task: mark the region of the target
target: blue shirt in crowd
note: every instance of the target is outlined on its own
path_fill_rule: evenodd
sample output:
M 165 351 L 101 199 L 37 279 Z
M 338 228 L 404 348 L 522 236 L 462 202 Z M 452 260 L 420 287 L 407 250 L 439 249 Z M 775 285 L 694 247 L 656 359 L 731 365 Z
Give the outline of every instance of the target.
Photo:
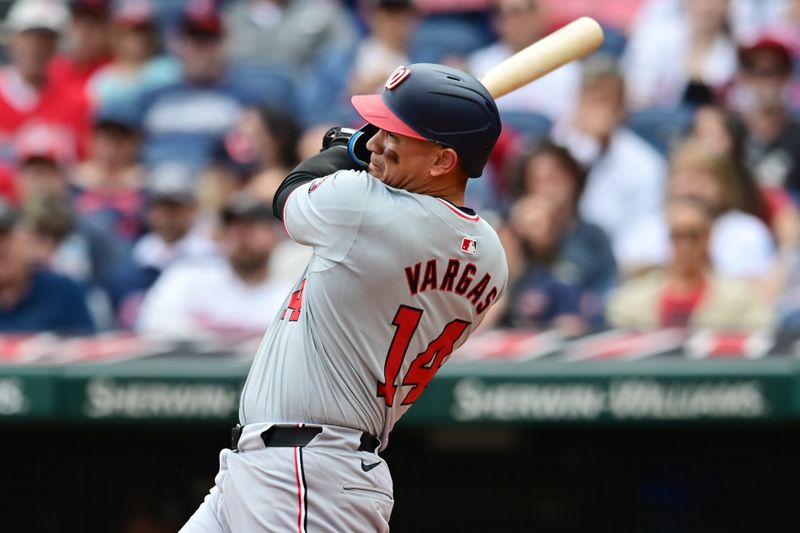
M 65 276 L 37 269 L 32 275 L 29 290 L 16 305 L 9 309 L 0 306 L 0 332 L 34 332 L 45 331 L 62 334 L 89 334 L 94 332 L 94 325 L 88 310 L 83 289 Z
M 146 165 L 157 166 L 160 162 L 180 160 L 198 171 L 205 167 L 217 142 L 234 126 L 243 107 L 260 103 L 256 95 L 233 81 L 228 79 L 212 84 L 194 84 L 184 81 L 144 93 L 138 103 L 145 136 L 143 155 Z

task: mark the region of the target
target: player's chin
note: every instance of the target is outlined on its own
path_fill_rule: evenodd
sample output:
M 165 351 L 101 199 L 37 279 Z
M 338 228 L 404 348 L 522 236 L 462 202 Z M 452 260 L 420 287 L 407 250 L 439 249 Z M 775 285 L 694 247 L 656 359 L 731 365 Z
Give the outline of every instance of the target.
M 383 175 L 383 168 L 376 166 L 374 163 L 370 162 L 367 168 L 368 173 L 373 176 L 380 179 Z

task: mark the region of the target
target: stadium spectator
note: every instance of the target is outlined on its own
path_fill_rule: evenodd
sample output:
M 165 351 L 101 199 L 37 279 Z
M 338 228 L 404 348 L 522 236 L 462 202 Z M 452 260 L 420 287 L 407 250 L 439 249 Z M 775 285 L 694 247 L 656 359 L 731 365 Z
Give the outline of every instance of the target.
M 359 35 L 351 13 L 337 0 L 245 0 L 231 3 L 225 13 L 225 23 L 230 32 L 230 47 L 232 58 L 285 66 L 295 70 L 301 70 L 308 66 L 317 54 L 324 50 L 351 45 Z
M 270 203 L 277 187 L 299 160 L 297 152 L 300 135 L 300 129 L 294 118 L 285 111 L 276 107 L 246 107 L 233 129 L 217 144 L 209 167 L 202 178 L 200 186 L 201 205 L 204 212 L 217 213 L 231 198 L 238 191 L 245 189 L 255 196 Z
M 624 71 L 629 87 L 628 100 L 634 110 L 651 107 L 673 108 L 683 104 L 695 105 L 707 103 L 713 100 L 715 93 L 722 89 L 732 78 L 736 71 L 736 45 L 729 29 L 729 0 L 682 0 L 677 6 L 675 2 L 653 2 L 653 12 L 642 18 L 634 25 L 623 59 Z
M 546 24 L 548 17 L 545 3 L 540 0 L 495 0 L 493 8 L 493 26 L 497 35 L 497 41 L 492 44 L 473 53 L 468 59 L 468 70 L 479 78 L 491 68 L 544 36 L 548 31 Z M 580 80 L 580 67 L 578 63 L 572 62 L 561 67 L 548 75 L 509 94 L 498 100 L 497 104 L 501 112 L 507 110 L 535 112 L 555 119 L 572 110 Z
M 509 295 L 489 317 L 504 325 L 546 327 L 551 324 L 571 336 L 602 325 L 604 295 L 616 281 L 616 267 L 609 239 L 600 228 L 581 220 L 578 207 L 586 179 L 586 171 L 568 150 L 545 140 L 518 159 L 511 174 L 512 191 L 517 199 L 512 206 L 508 223 L 500 232 L 506 249 L 510 273 Z
M 99 225 L 112 229 L 116 237 L 130 247 L 144 232 L 142 213 L 145 202 L 143 169 L 137 160 L 140 143 L 140 133 L 136 118 L 127 110 L 107 106 L 96 112 L 90 141 L 88 158 L 73 170 L 71 180 L 75 209 L 82 218 L 95 221 Z
M 112 227 L 75 213 L 74 230 L 61 241 L 50 262 L 53 269 L 69 276 L 74 280 L 88 287 L 98 287 L 104 290 L 113 305 L 130 289 L 128 276 L 132 271 L 133 264 L 130 255 L 130 245 L 115 237 Z M 69 211 L 74 211 L 67 175 L 66 156 L 67 149 L 63 139 L 48 128 L 30 129 L 16 143 L 18 164 L 16 173 L 22 205 L 26 206 L 33 202 L 50 202 L 50 205 L 69 206 Z
M 248 108 L 242 115 L 241 128 L 237 131 L 242 141 L 251 145 L 257 157 L 255 171 L 247 185 L 247 190 L 264 201 L 271 202 L 277 188 L 285 177 L 299 162 L 297 150 L 300 134 L 300 128 L 291 115 L 279 109 L 268 107 Z M 232 145 L 228 151 L 232 157 L 236 153 Z M 236 138 L 225 140 L 231 142 L 236 143 Z
M 23 202 L 33 197 L 46 194 L 57 195 L 67 195 L 69 188 L 67 171 L 73 163 L 70 141 L 59 135 L 60 131 L 45 125 L 27 128 L 16 137 L 14 145 L 15 175 L 21 198 Z
M 666 209 L 667 226 L 671 247 L 671 258 L 665 269 L 652 272 L 626 282 L 610 296 L 608 307 L 608 322 L 617 327 L 654 328 L 767 329 L 772 323 L 772 310 L 749 283 L 739 280 L 733 280 L 716 273 L 709 261 L 708 247 L 715 216 L 714 209 L 693 198 L 678 198 L 671 200 Z
M 156 166 L 159 162 L 179 159 L 199 170 L 205 167 L 217 142 L 233 127 L 243 107 L 259 102 L 259 97 L 244 89 L 231 74 L 225 48 L 225 33 L 220 16 L 211 2 L 189 2 L 181 20 L 177 49 L 182 65 L 183 79 L 175 84 L 145 92 L 140 100 L 140 115 L 144 132 L 143 156 L 148 166 Z
M 38 332 L 47 331 L 62 334 L 88 334 L 95 330 L 86 305 L 84 293 L 80 287 L 64 276 L 36 267 L 30 248 L 30 233 L 19 212 L 6 203 L 0 200 L 0 332 Z
M 165 163 L 152 171 L 149 179 L 148 200 L 146 215 L 148 225 L 151 230 L 138 241 L 133 250 L 133 257 L 138 266 L 145 270 L 145 287 L 149 287 L 162 272 L 171 265 L 180 260 L 212 256 L 217 254 L 217 247 L 210 235 L 207 227 L 199 223 L 195 186 L 190 169 L 177 163 Z
M 68 48 L 66 52 L 56 55 L 49 66 L 52 82 L 59 87 L 70 85 L 80 92 L 85 92 L 87 82 L 92 75 L 109 62 L 110 58 L 109 44 L 111 33 L 109 25 L 109 5 L 112 0 L 72 0 L 69 4 L 72 15 L 71 22 L 68 26 L 65 40 Z
M 508 253 L 510 278 L 508 292 L 498 304 L 498 309 L 486 317 L 491 326 L 499 317 L 499 325 L 506 327 L 544 329 L 555 328 L 569 337 L 585 333 L 590 327 L 582 308 L 586 294 L 586 288 L 581 282 L 580 275 L 572 271 L 564 256 L 561 241 L 572 223 L 544 196 L 529 195 L 517 200 L 511 208 L 507 230 L 503 232 L 504 245 Z
M 32 256 L 37 265 L 67 276 L 74 281 L 83 282 L 87 278 L 89 271 L 88 262 L 82 253 L 82 249 L 63 245 L 76 228 L 77 219 L 68 197 L 51 194 L 33 196 L 24 203 L 24 213 L 29 229 L 29 244 Z
M 738 183 L 742 192 L 742 201 L 741 210 L 752 215 L 765 219 L 769 218 L 767 198 L 756 182 L 745 161 L 744 137 L 742 130 L 737 124 L 735 117 L 723 107 L 711 104 L 699 107 L 694 114 L 690 130 L 686 139 L 686 143 L 699 143 L 707 146 L 713 151 L 725 155 L 729 158 Z
M 113 104 L 118 105 L 133 106 L 142 92 L 177 82 L 180 78 L 180 64 L 173 56 L 159 55 L 160 38 L 158 22 L 150 0 L 123 0 L 113 10 L 111 18 L 111 44 L 112 58 L 110 62 L 96 72 L 88 81 L 88 91 L 93 101 L 99 106 Z
M 414 5 L 410 0 L 358 0 L 356 6 L 364 24 L 365 34 L 361 40 L 322 50 L 309 67 L 300 95 L 303 122 L 312 125 L 335 123 L 339 125 L 353 125 L 361 120 L 353 111 L 350 99 L 352 95 L 378 92 L 396 67 L 414 62 L 411 58 L 411 41 L 416 27 L 417 15 Z
M 794 117 L 787 98 L 788 88 L 791 81 L 793 65 L 793 56 L 788 46 L 776 37 L 764 35 L 740 49 L 740 70 L 735 82 L 728 95 L 729 105 L 739 114 L 745 134 L 745 151 L 747 164 L 760 185 L 767 188 L 786 188 L 796 199 L 800 198 L 800 123 Z
M 269 274 L 268 264 L 271 252 L 280 238 L 277 222 L 266 204 L 249 196 L 239 195 L 221 212 L 220 242 L 225 258 L 182 262 L 174 265 L 164 272 L 145 296 L 137 327 L 142 334 L 182 339 L 260 336 L 276 317 L 288 294 L 291 283 L 273 281 Z
M 63 275 L 76 282 L 85 290 L 85 299 L 91 316 L 98 330 L 105 330 L 114 327 L 113 312 L 108 294 L 100 287 L 91 283 L 89 277 L 91 273 L 90 264 L 83 241 L 76 232 L 78 221 L 69 197 L 53 195 L 41 195 L 30 199 L 25 203 L 23 215 L 28 227 L 28 246 L 33 260 L 38 267 Z
M 731 34 L 736 42 L 751 38 L 765 29 L 788 19 L 787 6 L 796 0 L 729 0 L 727 10 Z M 646 0 L 637 12 L 631 28 L 631 40 L 638 40 L 650 33 L 659 31 L 664 27 L 673 27 L 686 24 L 686 15 L 683 3 L 687 0 Z
M 583 165 L 590 169 L 585 190 L 581 200 L 580 213 L 583 219 L 602 228 L 615 246 L 623 231 L 635 220 L 656 211 L 661 203 L 666 167 L 666 163 L 654 148 L 624 125 L 625 115 L 625 82 L 614 59 L 605 55 L 596 55 L 585 62 L 576 108 L 556 123 L 551 134 L 554 141 L 568 148 Z
M 410 39 L 414 29 L 416 14 L 411 0 L 364 0 L 362 4 L 362 15 L 370 32 L 356 47 L 353 63 L 347 78 L 348 84 L 347 95 L 378 93 L 397 65 L 406 65 L 410 63 L 409 52 Z
M 552 207 L 562 230 L 557 239 L 554 266 L 558 277 L 577 283 L 601 297 L 616 282 L 616 265 L 609 239 L 599 226 L 585 222 L 578 213 L 578 207 L 586 182 L 586 171 L 568 150 L 545 140 L 520 158 L 516 164 L 512 175 L 515 197 L 520 198 L 531 195 L 544 200 Z
M 700 142 L 680 145 L 671 156 L 670 174 L 666 192 L 667 199 L 689 197 L 704 202 L 715 215 L 710 244 L 710 255 L 713 266 L 719 273 L 728 277 L 758 279 L 768 275 L 774 252 L 774 245 L 769 230 L 760 219 L 743 211 L 743 192 L 733 164 L 729 157 Z M 670 258 L 669 234 L 666 213 L 660 209 L 640 219 L 630 219 L 627 231 L 613 250 L 621 268 L 627 275 L 649 267 L 669 264 Z
M 0 71 L 0 148 L 10 146 L 14 136 L 28 127 L 40 127 L 43 123 L 62 130 L 60 134 L 73 152 L 83 155 L 90 122 L 89 104 L 84 94 L 72 85 L 56 85 L 48 71 L 48 65 L 55 52 L 61 30 L 68 20 L 69 13 L 61 3 L 53 0 L 17 0 L 9 10 L 5 23 L 11 33 L 8 44 L 11 62 Z
M 744 131 L 734 116 L 723 108 L 716 106 L 705 106 L 698 109 L 694 117 L 693 126 L 687 141 L 707 144 L 711 149 L 727 155 L 731 160 L 741 191 L 742 200 L 740 209 L 744 212 L 762 219 L 770 228 L 779 247 L 792 247 L 796 244 L 794 237 L 800 234 L 800 213 L 787 190 L 779 186 L 758 185 L 745 161 Z

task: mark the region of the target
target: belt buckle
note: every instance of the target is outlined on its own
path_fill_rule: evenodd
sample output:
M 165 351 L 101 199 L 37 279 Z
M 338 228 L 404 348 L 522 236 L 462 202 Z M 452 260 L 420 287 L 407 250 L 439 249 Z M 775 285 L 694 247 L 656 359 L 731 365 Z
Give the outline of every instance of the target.
M 359 446 L 358 451 L 366 451 L 370 452 L 375 453 L 380 445 L 380 441 L 372 435 L 366 432 L 362 432 Z

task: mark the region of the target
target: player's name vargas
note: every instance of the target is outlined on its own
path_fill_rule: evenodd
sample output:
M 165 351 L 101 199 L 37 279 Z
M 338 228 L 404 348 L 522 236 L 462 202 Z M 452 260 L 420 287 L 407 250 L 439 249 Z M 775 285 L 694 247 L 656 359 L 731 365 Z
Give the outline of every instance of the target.
M 768 414 L 768 403 L 760 383 L 752 380 L 738 381 L 727 380 L 684 383 L 662 383 L 654 380 L 640 379 L 614 380 L 608 383 L 558 383 L 542 384 L 520 383 L 487 383 L 479 379 L 463 379 L 454 386 L 451 413 L 457 421 L 536 421 L 597 420 L 606 418 L 623 420 L 747 419 L 762 417 Z
M 126 382 L 100 378 L 89 381 L 86 387 L 86 394 L 83 413 L 90 418 L 108 418 L 112 417 L 133 418 L 216 418 L 227 419 L 237 412 L 240 390 L 237 386 L 214 383 L 191 383 L 134 381 Z

